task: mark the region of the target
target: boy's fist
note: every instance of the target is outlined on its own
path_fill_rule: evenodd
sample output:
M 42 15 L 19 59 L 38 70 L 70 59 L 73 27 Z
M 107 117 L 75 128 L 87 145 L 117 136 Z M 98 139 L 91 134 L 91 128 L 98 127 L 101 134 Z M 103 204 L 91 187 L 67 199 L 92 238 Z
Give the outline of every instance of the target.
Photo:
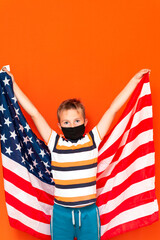
M 144 69 L 140 70 L 137 74 L 136 72 L 135 76 L 132 78 L 138 82 L 142 79 L 143 75 L 149 72 L 150 75 L 151 70 L 149 69 Z
M 6 72 L 10 77 L 11 75 L 12 81 L 13 82 L 14 82 L 14 78 L 13 74 L 12 74 L 8 71 L 6 67 L 3 67 L 2 70 Z

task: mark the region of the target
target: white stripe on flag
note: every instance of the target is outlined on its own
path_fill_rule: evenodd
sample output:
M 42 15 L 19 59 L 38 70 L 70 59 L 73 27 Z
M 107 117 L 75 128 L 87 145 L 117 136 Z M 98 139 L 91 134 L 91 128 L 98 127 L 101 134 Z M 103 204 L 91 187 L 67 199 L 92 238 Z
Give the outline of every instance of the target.
M 149 142 L 150 141 L 148 140 L 153 141 L 153 131 L 152 129 L 144 132 L 143 132 L 137 136 L 134 140 L 126 144 L 123 149 L 122 153 L 120 157 L 115 163 L 111 164 L 110 165 L 108 169 L 107 167 L 111 161 L 112 160 L 114 155 L 113 155 L 107 159 L 107 158 L 101 161 L 98 166 L 98 173 L 102 172 L 107 168 L 107 175 L 104 176 L 109 176 L 116 164 L 120 162 L 123 159 L 128 156 L 138 147 L 139 147 L 139 143 L 141 143 L 141 145 Z M 101 174 L 97 180 L 102 177 Z
M 136 220 L 143 217 L 148 216 L 158 211 L 158 207 L 157 200 L 153 201 L 155 202 L 152 202 L 136 207 L 121 213 L 110 221 L 108 224 L 101 226 L 101 233 L 102 235 L 107 231 L 119 225 L 126 223 L 130 221 Z
M 151 177 L 153 178 L 149 178 L 137 183 L 133 184 L 129 187 L 123 192 L 115 198 L 114 199 L 109 201 L 105 204 L 104 204 L 99 207 L 100 213 L 101 215 L 102 213 L 104 214 L 112 211 L 117 207 L 124 201 L 129 198 L 142 193 L 152 190 L 155 188 L 154 185 L 155 177 Z
M 129 115 L 127 115 L 116 125 L 114 130 L 110 136 L 109 141 L 106 141 L 106 142 L 100 150 L 99 148 L 99 156 L 115 142 L 119 137 L 120 136 L 121 136 L 125 129 L 126 125 L 126 124 L 129 120 L 133 112 L 135 112 L 137 104 L 139 99 L 138 99 L 135 105 L 128 114 Z M 139 98 L 150 94 L 150 87 L 149 83 L 144 83 L 141 93 Z M 113 133 L 117 132 L 116 133 L 116 134 Z M 151 108 L 152 110 L 152 107 Z
M 8 204 L 5 205 L 7 205 L 8 213 L 8 214 L 10 217 L 19 221 L 23 224 L 26 225 L 32 229 L 38 232 L 46 235 L 50 235 L 50 224 L 43 223 L 39 221 L 35 220 L 32 219 L 25 215 L 21 212 L 17 210 L 13 207 Z M 16 215 L 16 219 L 15 217 Z
M 37 176 L 36 178 L 32 173 L 29 173 L 27 169 L 23 166 L 16 162 L 10 158 L 6 156 L 2 153 L 3 162 L 3 166 L 7 169 L 18 175 L 20 177 L 30 183 L 31 182 L 33 186 L 34 187 L 36 188 L 44 191 L 45 188 L 45 192 L 49 193 L 51 195 L 55 195 L 53 194 L 54 190 L 54 186 L 50 185 L 38 180 Z
M 31 207 L 40 211 L 45 212 L 45 214 L 49 214 L 47 210 L 51 208 L 51 205 L 41 202 L 35 197 L 25 192 L 11 183 L 7 181 L 4 178 L 4 183 L 6 193 L 7 192 L 16 198 L 23 203 Z

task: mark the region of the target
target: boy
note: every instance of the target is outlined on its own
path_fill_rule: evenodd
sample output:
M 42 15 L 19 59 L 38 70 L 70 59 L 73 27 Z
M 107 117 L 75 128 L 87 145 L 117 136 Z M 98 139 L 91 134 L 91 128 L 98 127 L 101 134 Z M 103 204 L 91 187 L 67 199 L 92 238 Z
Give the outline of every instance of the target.
M 63 102 L 59 107 L 57 112 L 58 120 L 58 125 L 65 136 L 60 136 L 50 127 L 42 116 L 20 89 L 16 83 L 15 83 L 13 75 L 3 68 L 12 78 L 13 82 L 13 89 L 16 96 L 21 105 L 31 116 L 36 126 L 51 152 L 52 162 L 52 172 L 55 183 L 55 200 L 51 222 L 51 235 L 53 240 L 72 240 L 75 236 L 79 240 L 100 240 L 100 222 L 98 209 L 95 203 L 96 201 L 96 172 L 98 152 L 98 147 L 102 139 L 107 132 L 113 120 L 115 115 L 131 94 L 145 73 L 150 72 L 148 69 L 144 69 L 137 73 L 115 99 L 105 113 L 100 121 L 88 134 L 84 134 L 87 121 L 84 108 L 80 101 L 76 99 L 69 99 Z

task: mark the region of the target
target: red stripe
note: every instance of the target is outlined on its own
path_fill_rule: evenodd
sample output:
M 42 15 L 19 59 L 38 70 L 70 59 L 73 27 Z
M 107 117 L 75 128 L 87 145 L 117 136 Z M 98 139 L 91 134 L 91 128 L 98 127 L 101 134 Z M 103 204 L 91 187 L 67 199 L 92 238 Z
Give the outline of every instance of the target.
M 9 221 L 11 226 L 17 229 L 28 233 L 35 237 L 39 238 L 37 239 L 51 240 L 51 236 L 50 236 L 43 234 L 40 233 L 36 231 L 21 223 L 21 222 L 10 217 L 9 216 Z
M 16 198 L 7 192 L 5 191 L 6 202 L 17 210 L 24 214 L 30 218 L 31 218 L 38 221 L 45 223 L 50 224 L 50 220 L 51 216 L 50 215 L 46 215 L 45 213 L 27 205 L 20 201 Z
M 110 221 L 121 213 L 133 208 L 146 204 L 152 202 L 154 202 L 155 198 L 155 189 L 150 191 L 149 191 L 139 194 L 136 195 L 129 198 L 125 200 L 120 204 L 113 210 L 109 212 L 103 214 L 102 213 L 100 217 L 101 219 L 101 225 L 104 225 L 110 222 Z
M 154 223 L 154 222 L 159 220 L 158 212 L 156 212 L 148 216 L 137 219 L 138 220 L 130 221 L 128 222 L 117 226 L 111 229 L 106 231 L 103 235 L 102 237 L 101 235 L 101 240 L 104 240 L 109 239 L 120 234 L 133 230 L 137 229 L 138 228 L 146 226 L 150 224 Z
M 146 81 L 145 80 L 144 78 L 137 86 L 134 92 L 133 92 L 131 97 L 124 111 L 119 119 L 117 123 L 111 130 L 104 138 L 100 145 L 99 144 L 99 149 L 101 149 L 112 133 L 116 127 L 122 120 L 122 119 L 126 117 L 131 110 L 133 110 L 133 107 L 135 106 L 137 99 L 138 101 L 137 108 L 135 112 L 136 112 L 142 109 L 142 107 L 149 106 L 151 105 L 152 107 L 151 94 L 148 94 L 142 97 L 138 100 L 138 98 L 142 89 L 142 82 Z M 131 118 L 133 117 L 132 115 Z M 148 83 L 148 80 L 147 81 Z
M 126 144 L 132 141 L 140 134 L 143 132 L 150 130 L 150 129 L 153 130 L 153 122 L 152 118 L 148 118 L 148 119 L 143 120 L 136 126 L 131 129 L 130 128 L 129 134 L 126 141 Z M 124 133 L 122 134 L 120 138 L 119 138 L 103 152 L 98 158 L 98 163 L 102 161 L 102 160 L 111 156 L 114 154 L 115 154 L 116 150 L 118 150 L 119 146 L 126 131 L 129 130 L 130 126 L 128 125 L 132 124 L 132 120 L 127 126 Z M 122 147 L 124 147 L 123 145 Z
M 134 152 L 125 158 L 120 161 L 114 168 L 110 175 L 106 177 L 102 177 L 101 179 L 97 180 L 97 188 L 99 188 L 104 187 L 104 186 L 109 179 L 115 177 L 118 173 L 123 171 L 131 165 L 137 158 L 142 157 L 147 154 L 155 152 L 154 151 L 154 144 L 153 142 L 149 142 L 145 144 L 144 144 L 137 148 Z M 121 151 L 117 151 L 117 153 L 113 159 L 113 161 L 117 161 L 119 158 L 121 154 L 122 149 L 121 147 Z M 96 175 L 100 176 L 104 171 L 98 174 Z M 106 168 L 107 170 L 107 165 Z M 134 172 L 134 169 L 133 170 Z
M 44 191 L 39 189 L 32 186 L 31 182 L 29 182 L 25 180 L 16 174 L 9 170 L 4 167 L 3 168 L 3 175 L 6 180 L 12 183 L 19 188 L 25 192 L 31 195 L 36 197 L 39 201 L 52 205 L 53 205 L 53 196 L 49 194 Z
M 99 197 L 97 199 L 97 205 L 100 206 L 115 198 L 123 192 L 129 187 L 134 184 L 154 176 L 155 172 L 155 168 L 153 164 L 152 166 L 147 167 L 141 170 L 135 172 L 123 182 L 117 186 L 113 187 L 112 190 L 99 195 Z

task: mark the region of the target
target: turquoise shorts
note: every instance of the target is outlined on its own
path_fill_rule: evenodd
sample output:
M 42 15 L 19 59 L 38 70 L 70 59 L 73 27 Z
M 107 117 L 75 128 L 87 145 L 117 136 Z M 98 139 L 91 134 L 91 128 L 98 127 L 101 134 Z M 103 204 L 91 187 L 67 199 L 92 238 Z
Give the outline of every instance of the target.
M 52 240 L 73 240 L 76 236 L 77 240 L 100 240 L 100 219 L 99 212 L 98 208 L 95 203 L 88 206 L 77 208 L 64 207 L 55 203 L 54 203 L 50 227 Z

